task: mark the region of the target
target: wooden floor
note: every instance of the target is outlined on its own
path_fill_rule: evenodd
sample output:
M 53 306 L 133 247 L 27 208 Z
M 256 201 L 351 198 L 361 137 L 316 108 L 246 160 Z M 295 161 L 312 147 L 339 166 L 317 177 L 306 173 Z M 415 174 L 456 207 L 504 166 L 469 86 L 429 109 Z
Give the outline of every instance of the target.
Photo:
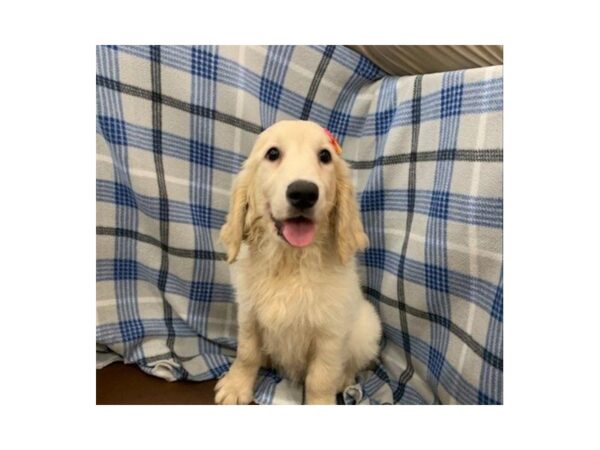
M 166 404 L 177 405 L 187 404 L 200 405 L 214 405 L 214 388 L 216 380 L 201 382 L 181 381 L 171 382 L 146 374 L 133 364 L 127 365 L 120 363 L 114 363 L 96 372 L 96 405 L 162 405 Z

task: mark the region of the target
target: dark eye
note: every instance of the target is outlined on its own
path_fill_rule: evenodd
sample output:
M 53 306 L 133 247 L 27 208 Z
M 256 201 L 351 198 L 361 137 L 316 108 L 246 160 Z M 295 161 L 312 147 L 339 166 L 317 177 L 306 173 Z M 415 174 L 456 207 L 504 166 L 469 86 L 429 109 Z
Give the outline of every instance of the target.
M 273 147 L 267 151 L 265 156 L 268 160 L 272 161 L 276 161 L 280 156 L 280 152 L 277 148 Z
M 319 159 L 322 163 L 326 164 L 330 162 L 331 162 L 332 158 L 331 154 L 328 150 L 324 149 L 320 151 L 319 155 Z

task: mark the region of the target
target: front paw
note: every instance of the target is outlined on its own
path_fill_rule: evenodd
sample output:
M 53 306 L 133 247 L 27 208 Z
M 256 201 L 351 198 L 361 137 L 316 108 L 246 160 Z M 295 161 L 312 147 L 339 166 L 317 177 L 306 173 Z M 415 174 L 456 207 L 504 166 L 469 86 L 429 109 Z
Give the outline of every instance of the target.
M 254 378 L 239 372 L 230 371 L 221 379 L 217 382 L 215 389 L 216 393 L 215 398 L 215 404 L 232 405 L 248 405 L 253 399 Z
M 307 405 L 336 405 L 336 398 L 335 394 L 331 394 L 325 395 L 322 394 L 318 395 L 312 394 L 307 393 L 306 400 Z

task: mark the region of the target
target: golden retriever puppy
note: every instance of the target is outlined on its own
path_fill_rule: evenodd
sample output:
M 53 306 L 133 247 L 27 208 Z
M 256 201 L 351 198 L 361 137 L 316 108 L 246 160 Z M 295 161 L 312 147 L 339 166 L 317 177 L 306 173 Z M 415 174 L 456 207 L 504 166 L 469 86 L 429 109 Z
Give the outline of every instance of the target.
M 257 373 L 261 365 L 274 367 L 283 375 L 298 383 L 304 382 L 306 404 L 335 404 L 336 394 L 355 381 L 356 372 L 366 367 L 377 354 L 382 327 L 374 307 L 363 298 L 353 256 L 356 250 L 365 248 L 368 240 L 362 226 L 347 165 L 338 153 L 341 149 L 333 137 L 321 126 L 307 121 L 280 121 L 261 133 L 234 184 L 229 213 L 219 236 L 226 247 L 235 287 L 238 306 L 238 345 L 237 356 L 228 373 L 216 384 L 216 404 L 247 404 L 252 401 Z

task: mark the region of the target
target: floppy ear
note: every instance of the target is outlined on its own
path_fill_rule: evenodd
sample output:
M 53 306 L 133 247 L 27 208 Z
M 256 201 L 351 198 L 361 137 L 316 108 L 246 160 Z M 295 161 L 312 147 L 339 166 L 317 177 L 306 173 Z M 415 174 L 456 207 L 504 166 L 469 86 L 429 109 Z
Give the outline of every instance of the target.
M 334 209 L 333 222 L 336 249 L 342 264 L 346 264 L 357 250 L 362 250 L 366 248 L 368 244 L 368 238 L 364 231 L 361 221 L 358 208 L 349 174 L 349 170 L 345 161 L 341 160 L 336 166 L 336 201 Z
M 246 218 L 250 205 L 250 196 L 252 181 L 252 172 L 249 166 L 245 165 L 243 169 L 237 176 L 233 185 L 233 192 L 230 201 L 229 211 L 225 222 L 220 231 L 220 240 L 224 243 L 227 248 L 227 261 L 231 264 L 235 261 L 240 249 L 241 243 L 246 233 Z

